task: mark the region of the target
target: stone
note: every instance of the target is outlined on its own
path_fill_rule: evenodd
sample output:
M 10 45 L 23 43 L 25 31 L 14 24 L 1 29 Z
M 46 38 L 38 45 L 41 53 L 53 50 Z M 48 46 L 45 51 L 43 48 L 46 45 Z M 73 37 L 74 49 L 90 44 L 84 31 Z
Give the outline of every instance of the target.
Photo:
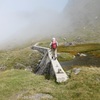
M 32 72 L 32 70 L 31 66 L 27 66 L 25 69 L 25 71 L 29 71 Z
M 6 66 L 0 66 L 0 71 L 4 71 L 8 68 Z
M 26 66 L 20 63 L 16 63 L 14 67 L 16 69 L 25 69 L 26 67 Z
M 79 68 L 74 68 L 72 71 L 75 73 L 73 74 L 78 74 L 79 73 L 81 69 Z
M 37 93 L 33 95 L 23 96 L 23 99 L 28 100 L 52 100 L 53 98 L 54 97 L 49 94 L 39 93 Z

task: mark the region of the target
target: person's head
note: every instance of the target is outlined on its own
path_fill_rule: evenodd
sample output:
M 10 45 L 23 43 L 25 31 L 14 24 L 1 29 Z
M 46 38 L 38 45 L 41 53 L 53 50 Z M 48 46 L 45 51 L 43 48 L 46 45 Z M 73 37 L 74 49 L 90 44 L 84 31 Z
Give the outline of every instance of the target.
M 56 39 L 54 38 L 52 38 L 52 41 L 56 41 Z

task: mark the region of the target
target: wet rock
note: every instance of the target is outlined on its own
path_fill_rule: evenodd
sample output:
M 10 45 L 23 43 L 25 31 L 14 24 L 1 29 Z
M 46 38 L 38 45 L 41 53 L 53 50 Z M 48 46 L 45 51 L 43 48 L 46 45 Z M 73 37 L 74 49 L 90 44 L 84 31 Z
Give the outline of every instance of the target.
M 77 56 L 84 57 L 88 55 L 81 53 L 77 53 L 76 57 Z

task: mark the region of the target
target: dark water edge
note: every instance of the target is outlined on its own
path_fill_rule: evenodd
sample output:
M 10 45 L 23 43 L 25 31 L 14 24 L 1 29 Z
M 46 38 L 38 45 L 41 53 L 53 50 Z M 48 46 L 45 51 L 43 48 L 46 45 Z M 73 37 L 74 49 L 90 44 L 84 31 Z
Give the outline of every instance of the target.
M 77 56 L 72 60 L 63 62 L 60 62 L 61 66 L 66 70 L 68 70 L 72 68 L 74 66 L 89 66 L 100 67 L 100 57 L 96 57 L 91 55 L 86 55 L 88 56 L 81 56 L 83 57 Z

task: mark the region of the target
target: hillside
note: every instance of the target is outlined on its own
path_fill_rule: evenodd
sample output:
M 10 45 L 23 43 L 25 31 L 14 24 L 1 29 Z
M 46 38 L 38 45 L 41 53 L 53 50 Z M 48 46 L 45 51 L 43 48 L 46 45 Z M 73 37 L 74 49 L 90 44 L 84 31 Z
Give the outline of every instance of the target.
M 100 23 L 100 13 L 99 9 L 100 9 L 99 3 L 100 5 L 100 0 L 76 0 L 72 1 L 74 0 L 69 0 L 69 1 L 64 10 L 62 14 L 65 21 L 64 20 L 64 25 L 66 29 L 66 32 L 74 33 L 74 38 L 75 36 L 77 37 L 79 36 L 85 39 L 86 39 L 87 42 L 88 40 L 94 42 L 100 42 L 99 37 L 100 39 L 100 27 L 99 29 Z
M 62 18 L 62 19 L 58 21 L 59 17 L 57 20 L 57 24 L 54 20 L 55 23 L 51 28 L 50 24 L 48 27 L 49 21 L 46 21 L 46 25 L 47 27 L 43 27 L 47 30 L 42 30 L 42 26 L 40 29 L 37 29 L 41 33 L 47 34 L 42 36 L 45 38 L 39 37 L 41 38 L 39 42 L 39 45 L 45 47 L 49 47 L 52 35 L 58 36 L 57 38 L 59 43 L 58 50 L 58 58 L 57 58 L 59 62 L 67 62 L 72 60 L 79 56 L 78 53 L 81 54 L 86 54 L 86 56 L 90 55 L 92 55 L 88 57 L 95 57 L 98 59 L 95 59 L 96 64 L 94 65 L 86 65 L 87 61 L 93 62 L 93 58 L 91 61 L 89 58 L 84 61 L 86 62 L 82 64 L 84 65 L 74 65 L 74 63 L 72 63 L 73 67 L 72 65 L 69 69 L 64 69 L 64 66 L 63 68 L 68 75 L 69 77 L 68 81 L 60 84 L 56 83 L 55 78 L 56 77 L 50 77 L 50 79 L 47 79 L 48 75 L 38 75 L 34 73 L 33 73 L 35 69 L 40 62 L 43 56 L 42 54 L 37 51 L 31 49 L 31 48 L 33 41 L 35 45 L 35 40 L 31 41 L 31 39 L 26 45 L 24 44 L 21 48 L 21 46 L 11 50 L 0 51 L 0 100 L 100 100 L 100 46 L 100 27 L 99 29 L 100 23 L 100 0 L 69 0 L 68 4 L 66 6 L 61 14 L 62 15 L 56 15 L 58 16 Z M 79 69 L 80 70 L 78 74 L 75 73 L 75 69 Z M 81 60 L 85 57 L 80 57 L 78 60 L 80 61 L 81 64 L 80 58 Z M 33 31 L 33 26 L 30 25 L 28 26 L 31 27 Z M 52 27 L 55 29 L 53 34 Z M 74 43 L 75 41 L 75 45 L 71 44 L 70 46 L 70 43 Z M 51 36 L 48 32 L 49 29 L 50 33 L 52 34 Z M 70 66 L 66 65 L 65 64 L 66 68 Z M 37 22 L 37 27 L 38 25 L 38 19 Z M 69 45 L 64 45 L 68 43 Z M 48 35 L 48 39 L 46 36 Z M 49 27 L 50 25 L 50 31 Z M 57 32 L 56 30 L 57 27 Z
M 71 78 L 68 81 L 68 82 L 62 84 L 58 84 L 53 80 L 47 80 L 42 76 L 36 75 L 24 70 L 8 70 L 4 72 L 0 72 L 0 100 L 68 100 L 100 100 L 100 69 L 98 68 L 91 68 L 83 67 L 82 66 L 81 71 L 79 74 L 75 75 L 73 71 L 71 74 Z
M 35 51 L 32 50 L 31 47 L 27 47 L 27 48 L 20 49 L 16 49 L 11 51 L 5 51 L 0 52 L 0 56 L 1 60 L 0 59 L 0 64 L 3 68 L 5 66 L 8 68 L 4 71 L 0 71 L 0 100 L 44 100 L 87 100 L 91 99 L 92 100 L 99 100 L 100 98 L 100 74 L 100 68 L 95 67 L 91 66 L 92 67 L 86 66 L 74 66 L 74 68 L 79 68 L 80 70 L 80 72 L 76 75 L 73 68 L 68 71 L 65 70 L 68 75 L 69 72 L 69 79 L 67 82 L 60 84 L 59 84 L 55 82 L 55 78 L 51 78 L 50 80 L 46 79 L 46 76 L 41 75 L 37 75 L 31 72 L 30 71 L 29 67 L 31 67 L 34 71 L 34 69 L 39 62 L 37 62 L 41 59 L 41 55 L 39 52 Z M 71 46 L 67 48 L 65 47 L 63 48 L 59 47 L 60 52 L 63 52 L 63 55 L 61 55 L 59 60 L 61 61 L 63 59 L 64 61 L 69 59 L 73 57 L 67 52 L 73 50 L 77 50 L 77 52 L 90 51 L 97 56 L 99 54 L 100 56 L 100 44 L 85 44 L 87 45 Z M 47 46 L 49 42 L 45 41 L 47 42 L 40 43 L 40 45 Z
M 15 68 L 16 69 L 23 69 L 27 68 L 31 70 L 32 69 L 37 65 L 38 61 L 39 59 L 40 61 L 41 55 L 39 52 L 35 51 L 32 50 L 31 47 L 25 47 L 23 48 L 17 48 L 12 50 L 4 51 L 0 51 L 0 70 L 11 69 Z

